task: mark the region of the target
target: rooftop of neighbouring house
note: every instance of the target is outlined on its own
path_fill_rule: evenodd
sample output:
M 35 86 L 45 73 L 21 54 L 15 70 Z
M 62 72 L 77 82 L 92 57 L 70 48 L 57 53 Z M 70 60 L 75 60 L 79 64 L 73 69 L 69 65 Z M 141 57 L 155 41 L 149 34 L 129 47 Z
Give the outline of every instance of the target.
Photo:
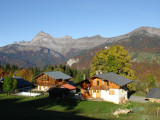
M 101 79 L 110 81 L 120 86 L 123 86 L 128 84 L 132 82 L 133 81 L 129 79 L 118 74 L 111 72 L 109 73 L 107 73 L 95 75 L 95 77 L 101 78 Z
M 53 78 L 58 80 L 59 79 L 67 80 L 72 78 L 72 77 L 60 71 L 52 71 L 48 72 L 45 72 L 39 75 L 34 78 L 35 79 L 43 74 L 45 74 Z
M 153 98 L 160 99 L 160 88 L 152 88 L 148 94 L 147 93 L 146 98 Z
M 61 79 L 66 80 L 67 79 L 71 79 L 72 77 L 60 71 L 54 71 L 50 72 L 44 72 L 44 74 L 46 74 L 51 77 L 55 79 Z
M 70 90 L 76 89 L 76 87 L 72 85 L 68 84 L 64 84 L 59 87 L 61 87 L 66 88 Z

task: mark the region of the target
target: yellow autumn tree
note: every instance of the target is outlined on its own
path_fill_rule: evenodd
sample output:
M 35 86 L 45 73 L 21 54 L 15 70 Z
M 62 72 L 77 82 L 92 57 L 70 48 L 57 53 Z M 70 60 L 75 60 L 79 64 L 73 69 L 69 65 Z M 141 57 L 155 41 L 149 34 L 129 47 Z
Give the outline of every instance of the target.
M 22 69 L 20 72 L 20 77 L 25 78 L 23 79 L 27 79 L 28 75 L 28 71 L 26 69 Z
M 33 78 L 33 74 L 32 70 L 28 70 L 27 74 L 28 72 L 27 80 L 30 82 L 32 82 Z
M 97 71 L 101 70 L 104 73 L 113 72 L 120 75 L 130 79 L 132 80 L 136 77 L 134 77 L 134 72 L 131 68 L 131 60 L 130 56 L 127 51 L 128 50 L 125 50 L 123 46 L 117 45 L 113 46 L 112 46 L 108 49 L 103 50 L 98 52 L 93 59 L 91 66 L 91 76 L 94 76 L 96 72 Z M 133 83 L 132 83 L 128 85 L 128 87 L 130 90 L 134 90 L 133 85 Z

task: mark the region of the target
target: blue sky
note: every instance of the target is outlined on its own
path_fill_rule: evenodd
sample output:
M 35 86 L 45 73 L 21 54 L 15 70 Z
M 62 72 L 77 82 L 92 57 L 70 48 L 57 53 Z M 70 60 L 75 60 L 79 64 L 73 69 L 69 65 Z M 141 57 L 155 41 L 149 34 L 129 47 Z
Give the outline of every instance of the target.
M 68 35 L 72 36 L 74 38 L 78 38 L 88 36 L 93 36 L 98 34 L 104 37 L 112 37 L 124 34 L 129 32 L 139 27 L 143 26 L 147 26 L 160 28 L 160 0 L 0 0 L 0 46 L 2 46 L 23 40 L 28 41 L 32 40 L 32 39 L 38 32 L 43 31 L 50 34 L 54 37 L 60 37 Z

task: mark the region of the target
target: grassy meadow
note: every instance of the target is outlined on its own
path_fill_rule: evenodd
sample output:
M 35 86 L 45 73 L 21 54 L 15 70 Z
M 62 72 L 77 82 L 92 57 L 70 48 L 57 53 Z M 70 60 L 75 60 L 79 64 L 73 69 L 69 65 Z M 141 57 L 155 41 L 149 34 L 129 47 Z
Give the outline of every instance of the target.
M 129 120 L 127 119 L 134 120 L 146 120 L 153 119 L 158 120 L 160 119 L 160 115 L 158 115 L 156 110 L 158 110 L 160 114 L 160 104 L 154 103 L 134 103 L 132 102 L 126 105 L 119 105 L 112 103 L 108 102 L 88 101 L 84 101 L 69 99 L 57 100 L 49 99 L 47 95 L 43 95 L 35 97 L 28 97 L 16 96 L 12 95 L 8 96 L 5 94 L 0 94 L 0 120 L 9 120 L 14 119 L 29 120 L 64 120 L 62 119 L 69 120 L 100 120 L 104 119 L 113 120 Z M 127 115 L 119 115 L 119 117 L 113 116 L 112 113 L 119 108 L 135 108 L 134 112 Z M 143 108 L 142 110 L 140 109 Z

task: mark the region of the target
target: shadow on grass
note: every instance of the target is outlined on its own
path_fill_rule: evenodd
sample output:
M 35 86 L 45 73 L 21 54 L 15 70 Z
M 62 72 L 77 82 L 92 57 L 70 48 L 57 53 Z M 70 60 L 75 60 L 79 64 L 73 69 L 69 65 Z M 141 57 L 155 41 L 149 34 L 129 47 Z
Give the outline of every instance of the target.
M 80 101 L 78 100 L 67 99 L 61 100 L 54 100 L 47 97 L 43 98 L 41 98 L 28 101 L 23 101 L 24 98 L 19 98 L 5 99 L 1 99 L 0 102 L 0 120 L 20 119 L 23 120 L 64 120 L 62 119 L 69 120 L 96 120 L 95 118 L 91 118 L 83 116 L 78 115 L 76 115 L 82 111 L 78 110 L 73 110 L 77 105 Z M 45 109 L 55 106 L 58 105 L 59 105 L 66 108 L 65 111 L 66 112 L 62 112 L 46 110 Z

